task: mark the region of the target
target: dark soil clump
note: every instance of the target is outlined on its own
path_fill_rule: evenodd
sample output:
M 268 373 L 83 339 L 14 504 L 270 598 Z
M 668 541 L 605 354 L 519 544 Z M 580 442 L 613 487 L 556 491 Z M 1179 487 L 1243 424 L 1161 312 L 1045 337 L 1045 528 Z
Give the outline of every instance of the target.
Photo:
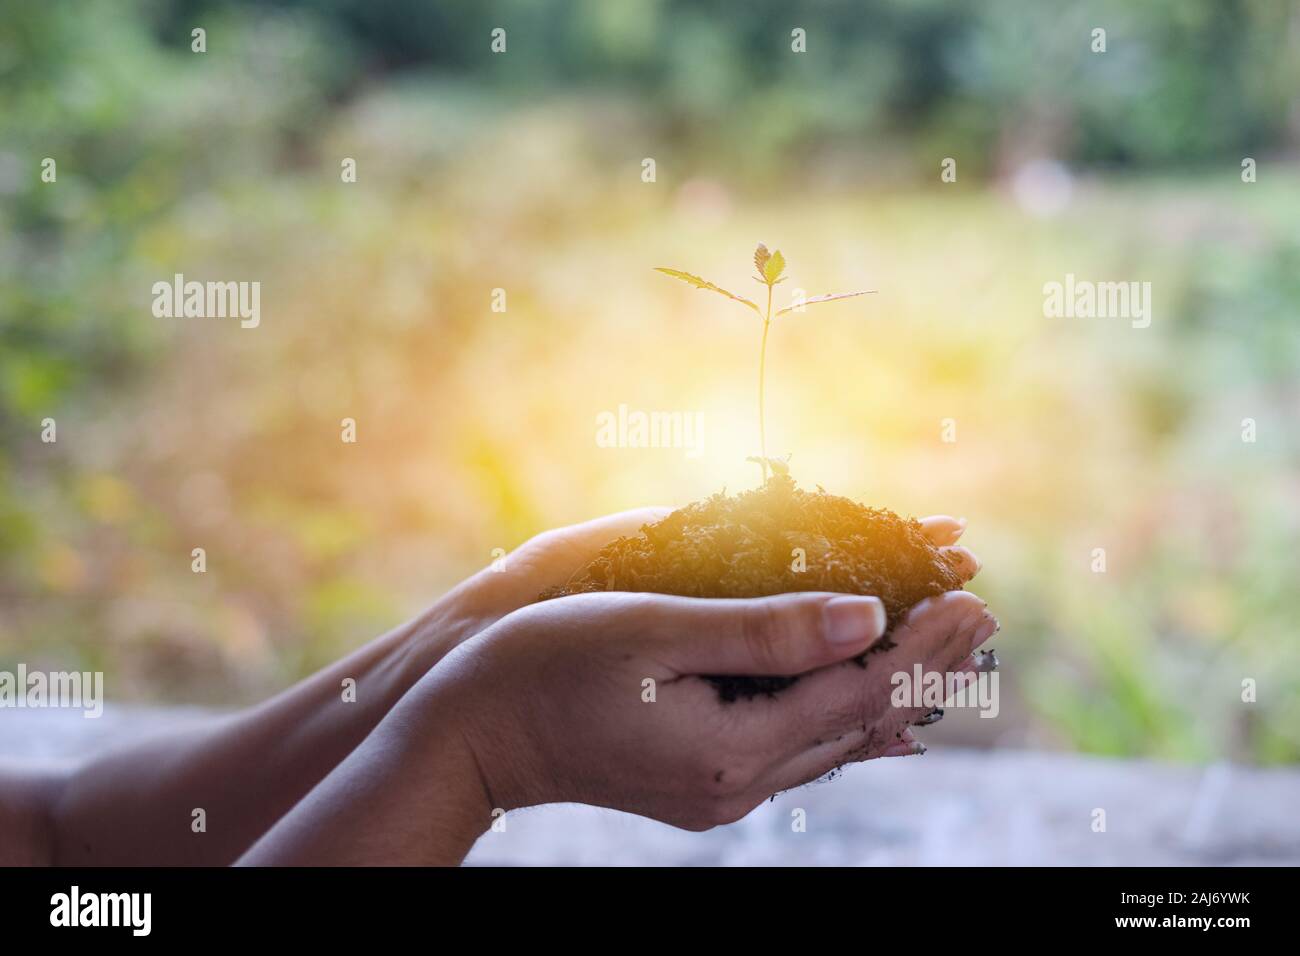
M 743 598 L 801 591 L 828 591 L 878 596 L 886 608 L 889 631 L 856 660 L 865 667 L 867 654 L 893 646 L 889 635 L 907 610 L 924 598 L 963 587 L 953 562 L 926 539 L 919 522 L 824 492 L 804 492 L 786 475 L 774 475 L 761 488 L 730 497 L 723 493 L 681 508 L 656 523 L 643 526 L 638 535 L 615 540 L 566 584 L 546 590 L 541 599 L 599 591 L 650 592 L 704 598 Z M 794 684 L 796 677 L 709 676 L 724 700 L 774 693 Z M 805 549 L 807 570 L 794 571 L 795 548 Z

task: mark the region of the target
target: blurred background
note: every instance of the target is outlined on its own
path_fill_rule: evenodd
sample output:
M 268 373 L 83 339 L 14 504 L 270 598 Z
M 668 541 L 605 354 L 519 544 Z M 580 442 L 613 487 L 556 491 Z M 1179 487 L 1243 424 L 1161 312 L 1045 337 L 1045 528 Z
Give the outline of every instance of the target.
M 964 514 L 985 568 L 975 587 L 1002 618 L 1002 716 L 934 728 L 930 739 L 1202 762 L 1295 763 L 1300 756 L 1300 587 L 1300 428 L 1300 6 L 1271 0 L 1112 2 L 550 0 L 10 3 L 0 17 L 0 665 L 104 670 L 110 701 L 234 706 L 260 699 L 398 623 L 491 558 L 545 528 L 644 503 L 678 504 L 755 484 L 758 323 L 748 311 L 650 271 L 672 265 L 749 295 L 755 242 L 784 251 L 791 280 L 777 294 L 875 288 L 879 294 L 781 318 L 768 342 L 767 441 L 801 483 L 909 514 Z M 188 278 L 262 282 L 261 322 L 153 318 L 151 285 L 179 271 Z M 1153 283 L 1153 323 L 1043 317 L 1043 285 L 1066 277 Z M 704 450 L 598 447 L 596 417 L 619 407 L 703 413 Z M 57 184 L 40 182 L 42 158 L 57 159 Z M 507 29 L 507 53 L 490 53 L 490 31 Z M 342 418 L 357 420 L 357 443 L 339 441 Z M 192 28 L 207 30 L 207 53 L 190 52 Z M 43 418 L 57 419 L 58 443 L 40 441 Z M 1258 681 L 1258 702 L 1241 704 L 1244 678 Z M 207 549 L 207 573 L 190 571 L 194 547 Z M 790 52 L 794 27 L 807 31 L 807 53 Z M 956 183 L 939 181 L 944 158 L 957 159 Z M 342 159 L 356 159 L 357 183 L 340 181 Z M 1090 52 L 1096 26 L 1107 29 L 1107 52 Z M 1242 183 L 1244 157 L 1258 162 L 1258 182 Z

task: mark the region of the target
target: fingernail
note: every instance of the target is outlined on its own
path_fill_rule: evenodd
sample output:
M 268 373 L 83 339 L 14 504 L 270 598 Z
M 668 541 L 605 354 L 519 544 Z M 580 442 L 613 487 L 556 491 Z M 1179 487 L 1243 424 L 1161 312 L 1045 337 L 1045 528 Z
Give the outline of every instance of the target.
M 920 741 L 913 741 L 909 742 L 899 742 L 891 745 L 881 752 L 881 757 L 897 757 L 915 755 L 921 755 L 927 752 L 927 748 L 925 744 Z
M 937 546 L 944 547 L 954 545 L 961 537 L 965 529 L 965 519 L 957 518 L 950 518 L 957 526 L 949 529 L 947 537 L 943 541 L 935 542 Z
M 994 633 L 997 631 L 1000 625 L 997 619 L 993 616 L 986 613 L 978 624 L 973 633 L 971 645 L 972 650 L 978 647 Z
M 846 596 L 831 599 L 823 607 L 825 637 L 828 643 L 839 646 L 863 644 L 880 636 L 885 631 L 886 617 L 882 603 L 876 597 Z
M 974 670 L 978 673 L 990 672 L 998 669 L 999 665 L 999 661 L 994 650 L 989 648 L 989 650 L 977 653 L 973 655 Z
M 943 708 L 936 708 L 913 723 L 916 726 L 927 726 L 936 723 L 943 718 L 945 712 Z

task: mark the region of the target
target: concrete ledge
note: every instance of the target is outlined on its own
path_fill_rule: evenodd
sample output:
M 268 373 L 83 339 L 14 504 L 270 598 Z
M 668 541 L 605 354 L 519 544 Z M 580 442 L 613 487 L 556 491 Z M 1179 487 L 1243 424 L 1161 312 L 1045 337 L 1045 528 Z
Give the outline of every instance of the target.
M 1220 763 L 1207 768 L 1040 752 L 933 747 L 925 756 L 881 760 L 848 768 L 841 777 L 778 796 L 735 825 L 693 834 L 619 812 L 574 805 L 551 806 L 509 813 L 504 832 L 488 832 L 477 844 L 468 862 L 481 864 L 800 865 L 968 865 L 1300 865 L 1300 769 L 1259 770 Z M 59 759 L 86 755 L 143 735 L 189 725 L 208 716 L 205 711 L 111 707 L 96 721 L 65 711 L 0 711 L 0 757 Z M 1094 809 L 1106 811 L 1106 833 L 1093 831 Z M 806 832 L 792 829 L 795 809 L 806 813 Z

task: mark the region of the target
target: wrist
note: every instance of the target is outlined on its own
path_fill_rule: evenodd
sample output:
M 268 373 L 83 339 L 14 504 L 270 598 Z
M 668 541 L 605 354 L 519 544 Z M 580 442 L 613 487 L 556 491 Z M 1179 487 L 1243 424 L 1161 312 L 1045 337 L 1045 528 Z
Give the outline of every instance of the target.
M 491 805 L 471 751 L 433 671 L 406 693 L 350 755 L 288 813 L 241 858 L 242 863 L 306 865 L 459 865 L 480 835 L 491 826 Z
M 431 752 L 426 750 L 425 755 L 432 784 L 428 789 L 429 799 L 412 810 L 426 815 L 432 823 L 432 835 L 427 862 L 433 865 L 459 865 L 480 837 L 489 830 L 495 817 L 499 815 L 477 765 L 472 751 L 458 735 L 450 734 Z
M 431 837 L 429 864 L 458 864 L 500 813 L 468 726 L 470 708 L 460 706 L 454 672 L 459 669 L 454 662 L 447 662 L 452 666 L 425 673 L 381 726 L 401 765 L 409 770 L 406 779 L 413 817 L 428 820 Z
M 448 596 L 440 600 L 416 617 L 400 627 L 401 637 L 396 649 L 396 669 L 404 692 L 413 688 L 451 651 L 472 633 L 472 624 L 458 615 Z
M 439 676 L 447 683 L 449 710 L 454 711 L 456 734 L 472 767 L 479 791 L 489 811 L 489 824 L 506 812 L 559 800 L 561 788 L 556 789 L 551 769 L 555 761 L 547 756 L 554 741 L 540 724 L 549 723 L 527 706 L 531 695 L 521 698 L 509 688 L 510 676 L 484 662 L 480 653 L 488 648 L 465 649 L 449 656 L 439 669 Z
M 401 665 L 407 688 L 411 688 L 448 654 L 462 643 L 499 619 L 502 613 L 493 611 L 481 580 L 483 571 L 462 582 L 419 615 L 402 626 Z

